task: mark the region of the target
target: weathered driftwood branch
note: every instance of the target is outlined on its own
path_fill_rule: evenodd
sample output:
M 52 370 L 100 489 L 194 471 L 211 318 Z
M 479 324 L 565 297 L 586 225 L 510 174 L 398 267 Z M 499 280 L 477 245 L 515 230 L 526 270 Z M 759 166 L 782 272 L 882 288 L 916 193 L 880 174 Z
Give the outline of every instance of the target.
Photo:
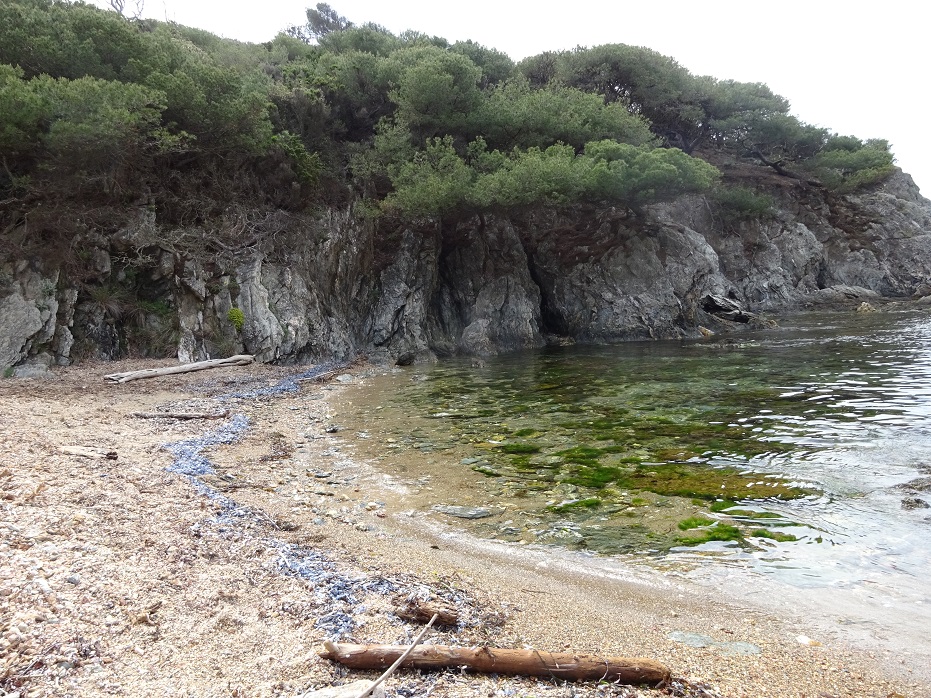
M 144 419 L 152 419 L 161 418 L 181 420 L 208 419 L 221 419 L 229 416 L 230 412 L 227 410 L 219 413 L 206 413 L 202 412 L 192 413 L 170 412 L 134 412 L 131 416 Z
M 532 650 L 479 647 L 424 646 L 413 649 L 402 665 L 407 668 L 430 669 L 461 667 L 484 673 L 551 677 L 564 680 L 607 681 L 638 685 L 658 685 L 670 679 L 670 671 L 664 664 L 644 658 L 604 657 L 593 655 L 548 652 Z M 403 646 L 340 644 L 327 642 L 320 656 L 356 669 L 380 669 L 397 660 L 408 648 Z
M 117 452 L 101 448 L 76 446 L 63 446 L 58 448 L 61 453 L 94 459 L 101 458 L 112 460 L 116 460 L 118 456 Z
M 321 382 L 327 380 L 335 375 L 340 371 L 332 370 L 308 377 L 298 378 L 297 381 L 302 382 L 306 381 Z
M 251 355 L 237 355 L 223 359 L 216 359 L 175 366 L 152 369 L 148 369 L 105 375 L 104 380 L 113 383 L 123 383 L 135 380 L 166 375 L 179 374 L 221 367 L 246 365 L 252 363 L 255 358 Z
M 406 602 L 403 606 L 399 606 L 395 611 L 398 616 L 403 619 L 415 622 L 425 622 L 436 614 L 439 625 L 456 625 L 459 621 L 459 616 L 456 609 L 438 604 L 438 603 L 415 600 Z

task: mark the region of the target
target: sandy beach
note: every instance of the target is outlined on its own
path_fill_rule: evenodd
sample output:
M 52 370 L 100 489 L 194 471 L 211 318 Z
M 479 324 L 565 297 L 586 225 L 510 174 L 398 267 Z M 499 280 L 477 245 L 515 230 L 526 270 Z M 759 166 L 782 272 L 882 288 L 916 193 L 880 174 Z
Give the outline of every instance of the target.
M 627 568 L 608 559 L 593 559 L 583 566 L 574 553 L 470 539 L 448 522 L 403 509 L 378 465 L 355 455 L 331 424 L 347 385 L 336 374 L 286 385 L 297 390 L 262 391 L 304 369 L 254 365 L 114 384 L 104 383 L 103 374 L 171 364 L 151 360 L 57 368 L 52 379 L 2 380 L 0 390 L 0 696 L 222 696 L 226 697 L 299 696 L 313 689 L 378 675 L 345 669 L 316 656 L 323 639 L 339 634 L 349 642 L 406 644 L 420 628 L 395 616 L 398 605 L 410 599 L 440 602 L 457 610 L 459 624 L 430 631 L 425 643 L 506 647 L 650 658 L 668 665 L 674 680 L 658 688 L 479 675 L 453 670 L 429 673 L 402 670 L 386 681 L 387 696 L 657 696 L 751 698 L 928 697 L 931 690 L 923 660 L 880 643 L 865 643 L 806 618 L 739 601 L 734 589 L 701 587 L 682 578 Z M 133 416 L 161 412 L 195 412 L 224 418 L 187 420 Z M 370 368 L 359 366 L 347 370 L 361 380 Z M 67 447 L 97 449 L 75 456 Z

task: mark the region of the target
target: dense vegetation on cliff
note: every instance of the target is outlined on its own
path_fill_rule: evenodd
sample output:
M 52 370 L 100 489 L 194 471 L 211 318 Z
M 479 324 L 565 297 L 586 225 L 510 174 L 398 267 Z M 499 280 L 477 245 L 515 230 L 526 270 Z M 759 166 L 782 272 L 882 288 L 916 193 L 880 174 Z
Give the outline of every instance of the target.
M 118 225 L 119 211 L 129 205 L 153 207 L 160 225 L 228 227 L 232 209 L 296 212 L 323 205 L 363 202 L 369 214 L 394 220 L 453 219 L 485 212 L 518 212 L 535 205 L 604 204 L 631 210 L 687 192 L 706 192 L 720 176 L 711 162 L 723 152 L 836 191 L 847 191 L 885 177 L 893 167 L 887 143 L 840 136 L 806 124 L 790 114 L 788 102 L 762 85 L 695 76 L 675 61 L 643 47 L 609 45 L 530 57 L 515 65 L 504 53 L 469 42 L 455 43 L 410 31 L 398 36 L 372 24 L 355 26 L 324 4 L 308 11 L 308 24 L 291 28 L 265 44 L 244 44 L 171 23 L 128 20 L 116 13 L 62 0 L 12 0 L 0 6 L 0 196 L 3 229 L 9 234 L 28 220 L 30 235 L 17 244 L 39 243 L 49 234 L 70 236 L 85 226 Z M 721 199 L 736 208 L 760 206 L 749 191 Z

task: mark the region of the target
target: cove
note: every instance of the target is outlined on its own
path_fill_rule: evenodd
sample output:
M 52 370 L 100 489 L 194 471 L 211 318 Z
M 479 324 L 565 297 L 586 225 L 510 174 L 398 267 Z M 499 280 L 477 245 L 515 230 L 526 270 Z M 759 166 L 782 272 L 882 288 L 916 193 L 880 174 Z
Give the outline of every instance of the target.
M 465 360 L 391 371 L 347 390 L 349 411 L 338 416 L 347 440 L 403 490 L 405 506 L 440 518 L 473 535 L 519 544 L 556 545 L 591 554 L 619 556 L 666 571 L 708 577 L 740 567 L 796 588 L 881 589 L 882 603 L 925 604 L 929 599 L 921 581 L 931 575 L 929 533 L 931 493 L 931 324 L 927 312 L 811 313 L 781 318 L 778 329 L 698 341 L 559 347 L 494 357 L 476 366 Z M 480 515 L 468 519 L 443 514 L 444 507 L 473 507 Z

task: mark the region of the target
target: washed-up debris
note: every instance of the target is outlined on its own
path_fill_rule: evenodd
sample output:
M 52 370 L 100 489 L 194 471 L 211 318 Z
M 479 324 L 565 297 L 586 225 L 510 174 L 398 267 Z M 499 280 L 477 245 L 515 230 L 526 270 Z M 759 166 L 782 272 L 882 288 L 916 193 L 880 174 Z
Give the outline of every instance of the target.
M 339 686 L 335 686 L 313 690 L 302 694 L 297 698 L 358 698 L 359 695 L 367 695 L 373 698 L 385 698 L 385 692 L 383 688 L 379 686 L 375 686 L 375 682 L 368 680 L 360 680 Z
M 74 455 L 87 458 L 98 459 L 118 460 L 118 456 L 117 452 L 103 448 L 93 447 L 71 446 L 63 446 L 59 448 L 59 452 L 69 455 Z
M 416 599 L 409 599 L 402 605 L 397 608 L 395 612 L 401 618 L 409 621 L 422 623 L 430 620 L 433 616 L 437 616 L 437 622 L 442 625 L 457 625 L 459 621 L 459 613 L 455 608 L 445 605 L 441 605 L 433 602 Z
M 210 360 L 181 365 L 111 374 L 104 376 L 105 381 L 112 383 L 123 383 L 141 379 L 199 371 L 220 367 L 237 366 L 252 364 L 255 358 L 251 355 L 237 355 L 227 358 Z
M 818 641 L 808 637 L 804 635 L 800 635 L 796 637 L 796 641 L 800 644 L 806 646 L 815 647 L 823 645 Z
M 234 399 L 251 399 L 268 397 L 297 392 L 300 388 L 299 381 L 322 379 L 325 374 L 334 373 L 347 367 L 349 363 L 326 363 L 315 366 L 304 372 L 290 376 L 284 378 L 274 385 L 251 390 L 230 392 L 217 398 L 222 401 Z
M 400 666 L 419 669 L 462 668 L 484 673 L 530 676 L 545 676 L 563 680 L 590 681 L 605 681 L 636 685 L 661 685 L 670 679 L 671 673 L 667 666 L 653 660 L 642 658 L 609 657 L 565 652 L 554 653 L 532 649 L 506 649 L 486 647 L 465 647 L 432 645 L 416 648 L 388 645 L 339 644 L 327 642 L 319 655 L 355 669 L 381 669 L 396 661 L 407 652 L 408 656 Z
M 215 470 L 212 463 L 200 453 L 205 449 L 212 446 L 232 444 L 240 439 L 247 429 L 250 423 L 249 419 L 243 415 L 234 415 L 229 422 L 213 431 L 195 438 L 165 445 L 165 449 L 175 456 L 175 461 L 166 469 L 171 472 L 192 477 L 213 474 Z
M 186 420 L 204 419 L 208 420 L 225 418 L 229 416 L 229 410 L 224 410 L 226 411 L 209 413 L 205 412 L 136 412 L 132 413 L 133 417 L 145 419 L 163 419 Z
M 430 628 L 432 627 L 438 616 L 434 615 L 413 641 L 406 649 L 377 680 L 370 685 L 364 687 L 355 694 L 349 694 L 347 698 L 364 698 L 372 693 L 404 663 L 408 656 L 410 656 Z M 333 643 L 328 641 L 324 644 L 328 652 L 337 647 Z
M 679 678 L 673 678 L 668 682 L 664 689 L 664 693 L 675 698 L 723 698 L 720 693 L 707 684 L 698 682 L 694 682 Z
M 316 551 L 275 539 L 255 536 L 262 547 L 277 553 L 276 567 L 280 573 L 296 576 L 312 584 L 318 601 L 331 607 L 331 611 L 318 619 L 314 625 L 325 632 L 328 637 L 337 639 L 351 633 L 356 625 L 353 614 L 359 603 L 359 596 L 365 593 L 394 594 L 400 589 L 397 582 L 380 577 L 363 575 L 353 578 L 338 573 L 332 560 Z M 263 513 L 238 504 L 200 480 L 199 476 L 216 474 L 216 466 L 202 453 L 207 448 L 234 443 L 243 437 L 251 423 L 245 415 L 234 415 L 227 423 L 199 437 L 164 445 L 176 458 L 167 470 L 187 478 L 198 492 L 218 505 L 219 511 L 212 521 L 204 522 L 198 529 L 198 534 L 205 535 L 211 526 L 219 536 L 240 536 L 251 527 L 243 524 L 259 524 L 276 530 L 279 526 Z M 281 380 L 276 385 L 245 392 L 230 393 L 220 398 L 243 397 L 261 397 L 285 394 L 298 389 L 295 379 L 316 375 L 328 369 L 324 366 L 318 366 L 297 376 Z

